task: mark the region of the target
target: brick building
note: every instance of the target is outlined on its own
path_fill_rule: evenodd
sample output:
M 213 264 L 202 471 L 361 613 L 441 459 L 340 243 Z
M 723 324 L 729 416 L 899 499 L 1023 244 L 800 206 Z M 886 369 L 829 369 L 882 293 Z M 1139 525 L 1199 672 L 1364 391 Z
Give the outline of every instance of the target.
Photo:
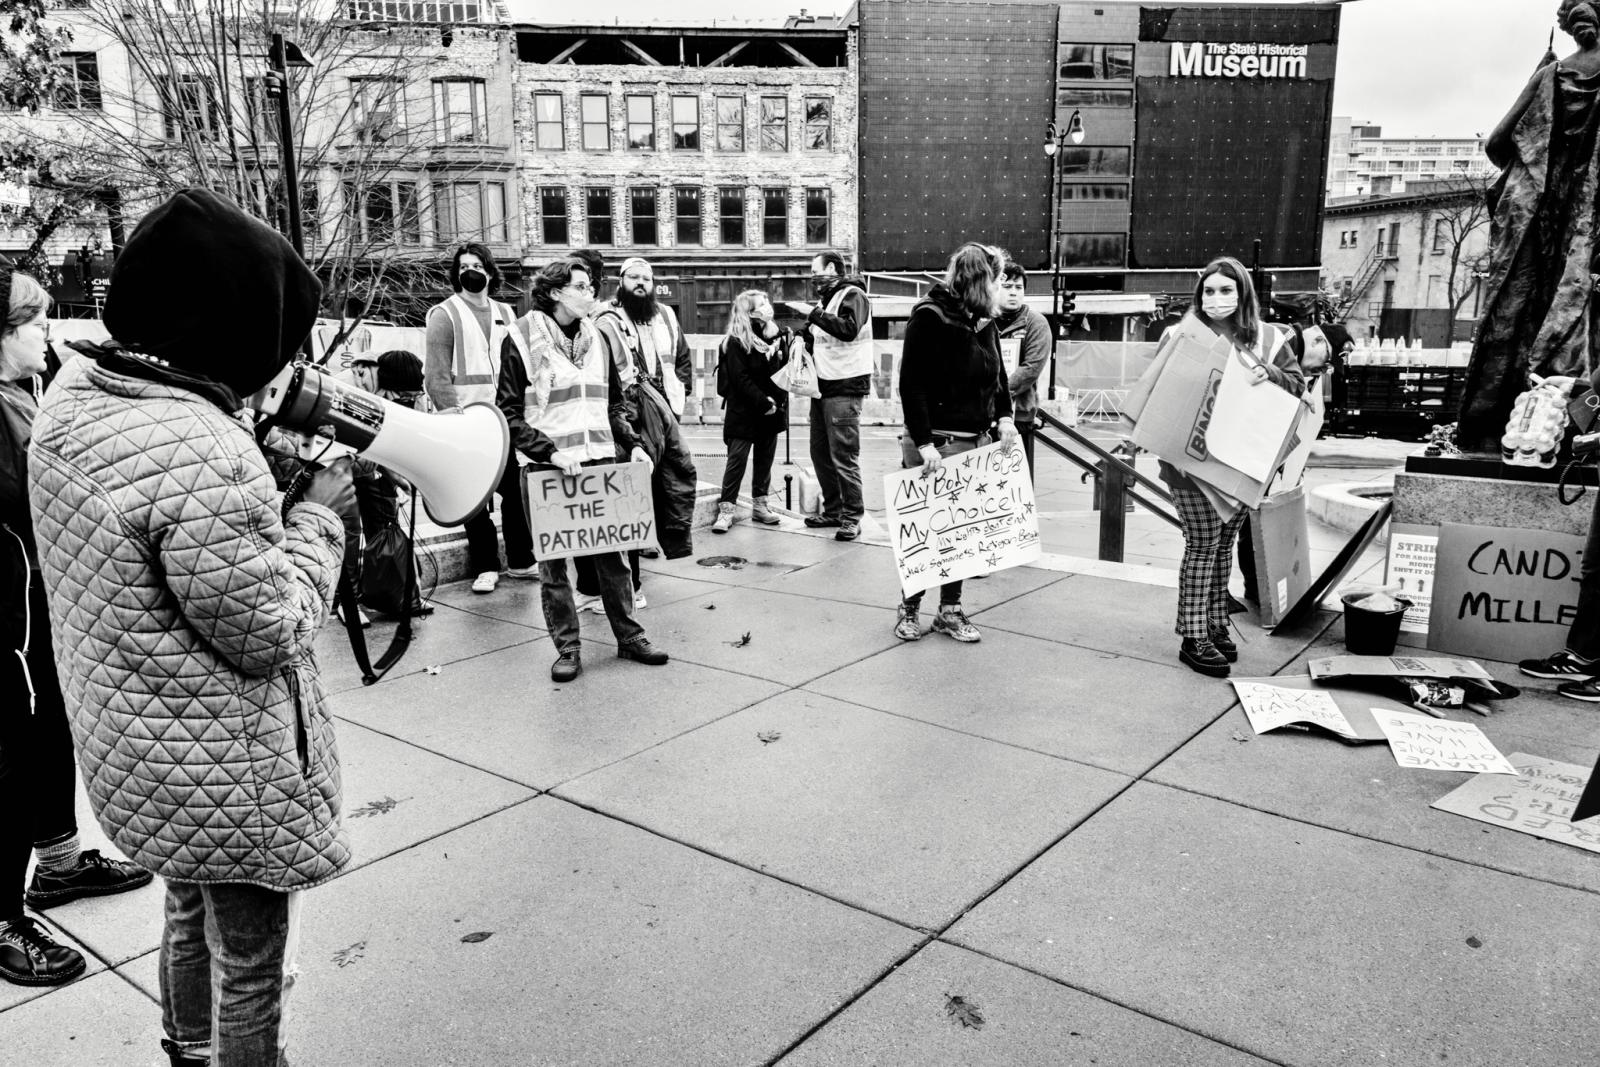
M 831 247 L 853 260 L 858 248 L 856 156 L 857 73 L 853 26 L 792 19 L 785 24 L 694 27 L 517 26 L 514 80 L 522 224 L 529 267 L 583 247 L 600 248 L 611 266 L 634 254 L 653 262 L 660 299 L 676 307 L 688 332 L 721 333 L 734 292 L 771 285 L 776 295 L 800 296 L 814 254 Z

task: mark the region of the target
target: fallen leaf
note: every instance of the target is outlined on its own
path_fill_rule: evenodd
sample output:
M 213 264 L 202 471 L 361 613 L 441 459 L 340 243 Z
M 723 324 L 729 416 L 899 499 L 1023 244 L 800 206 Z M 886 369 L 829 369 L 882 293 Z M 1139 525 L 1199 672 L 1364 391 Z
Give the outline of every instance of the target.
M 1248 736 L 1244 735 L 1238 731 L 1234 731 L 1231 736 L 1233 740 L 1239 743 L 1249 743 L 1252 739 Z
M 703 606 L 705 610 L 716 610 L 716 605 L 712 604 L 707 604 Z
M 476 931 L 465 935 L 460 939 L 462 943 L 477 943 L 485 941 L 492 936 L 492 931 Z
M 1476 936 L 1469 936 L 1466 940 L 1466 944 L 1473 949 L 1477 949 L 1482 947 L 1483 941 Z
M 338 967 L 343 968 L 363 958 L 366 945 L 365 941 L 360 941 L 335 952 L 332 959 Z
M 747 631 L 738 640 L 727 642 L 733 647 L 745 647 L 752 641 L 752 633 Z
M 945 1009 L 948 1016 L 955 1022 L 959 1023 L 963 1028 L 982 1029 L 985 1024 L 985 1020 L 976 1004 L 968 1001 L 960 995 L 947 995 Z
M 770 731 L 762 731 L 757 734 L 758 740 L 765 744 L 770 744 L 780 739 L 781 735 L 779 731 L 772 730 Z

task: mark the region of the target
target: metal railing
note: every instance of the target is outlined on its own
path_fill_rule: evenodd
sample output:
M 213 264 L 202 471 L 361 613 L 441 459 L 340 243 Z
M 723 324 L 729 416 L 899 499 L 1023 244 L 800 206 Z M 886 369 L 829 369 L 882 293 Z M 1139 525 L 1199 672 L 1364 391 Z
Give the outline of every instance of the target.
M 1127 456 L 1105 448 L 1046 411 L 1041 410 L 1036 413 L 1035 447 L 1040 445 L 1080 467 L 1099 484 L 1100 513 L 1098 559 L 1122 563 L 1125 551 L 1127 502 L 1131 500 L 1176 528 L 1181 528 L 1181 522 L 1170 508 L 1172 496 L 1162 485 L 1137 471 Z M 1057 440 L 1044 432 L 1047 428 L 1065 440 Z

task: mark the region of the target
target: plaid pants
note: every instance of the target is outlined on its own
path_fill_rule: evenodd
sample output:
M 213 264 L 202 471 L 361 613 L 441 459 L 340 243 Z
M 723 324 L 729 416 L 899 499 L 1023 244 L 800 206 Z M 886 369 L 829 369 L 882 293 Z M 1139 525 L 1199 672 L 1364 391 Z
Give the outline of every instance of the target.
M 1226 629 L 1229 617 L 1228 581 L 1231 572 L 1233 547 L 1238 531 L 1249 512 L 1242 509 L 1226 523 L 1202 493 L 1186 487 L 1172 487 L 1173 500 L 1182 525 L 1185 547 L 1179 573 L 1179 594 L 1176 633 L 1186 639 L 1207 639 L 1211 631 Z

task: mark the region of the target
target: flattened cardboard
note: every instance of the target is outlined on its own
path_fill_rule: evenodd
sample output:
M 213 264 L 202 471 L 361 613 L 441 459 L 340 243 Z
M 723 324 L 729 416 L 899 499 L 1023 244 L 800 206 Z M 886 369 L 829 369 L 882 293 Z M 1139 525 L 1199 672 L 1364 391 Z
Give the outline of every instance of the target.
M 1471 660 L 1445 657 L 1377 656 L 1356 656 L 1344 655 L 1311 660 L 1308 665 L 1310 677 L 1318 682 L 1340 678 L 1389 678 L 1406 677 L 1443 680 L 1461 678 L 1493 681 L 1492 675 L 1480 664 Z
M 1520 753 L 1510 753 L 1507 758 L 1518 771 L 1518 777 L 1490 774 L 1476 775 L 1431 805 L 1435 809 L 1591 851 L 1600 854 L 1600 826 L 1579 823 L 1582 817 L 1574 806 L 1591 778 L 1583 767 Z
M 1250 527 L 1260 595 L 1260 622 L 1265 628 L 1276 625 L 1309 588 L 1313 577 L 1310 564 L 1305 493 L 1298 487 L 1267 497 L 1251 515 Z
M 1320 691 L 1332 696 L 1355 736 L 1347 737 L 1332 733 L 1327 734 L 1347 743 L 1387 743 L 1387 738 L 1372 713 L 1372 709 L 1378 708 L 1396 711 L 1411 711 L 1410 705 L 1390 696 L 1349 685 L 1323 685 L 1304 675 L 1287 675 L 1262 678 L 1240 678 L 1233 681 L 1247 683 L 1251 682 L 1285 688 Z

